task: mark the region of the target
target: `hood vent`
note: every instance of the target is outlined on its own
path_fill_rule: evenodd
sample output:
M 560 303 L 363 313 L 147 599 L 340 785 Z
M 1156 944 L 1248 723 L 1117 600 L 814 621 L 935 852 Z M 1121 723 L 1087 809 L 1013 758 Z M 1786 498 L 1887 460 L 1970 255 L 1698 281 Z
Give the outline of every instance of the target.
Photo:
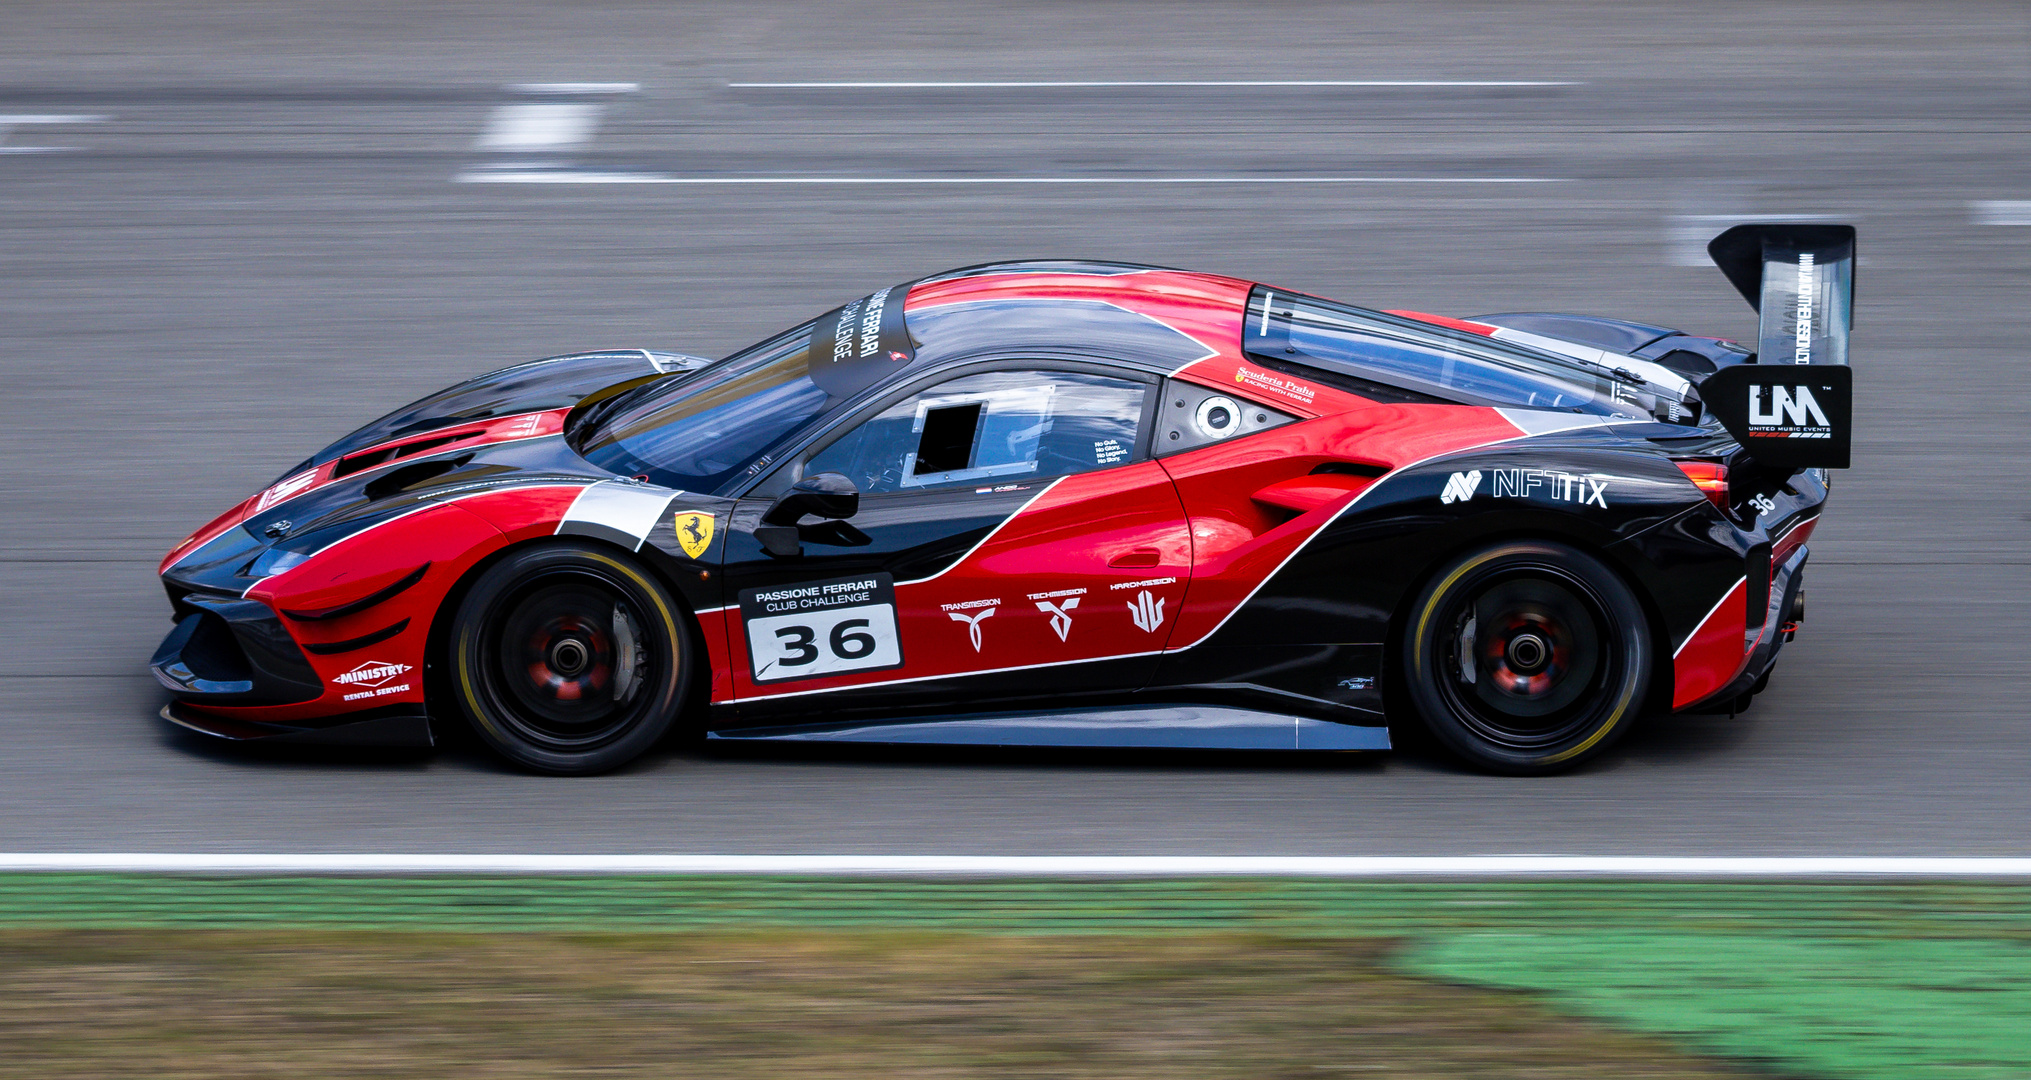
M 475 457 L 471 451 L 451 457 L 418 462 L 395 469 L 368 482 L 362 490 L 368 500 L 379 500 L 419 485 L 463 466 Z
M 334 479 L 375 467 L 387 462 L 429 452 L 480 435 L 482 431 L 467 431 L 461 433 L 437 436 L 405 443 L 368 450 L 341 458 L 335 467 L 332 475 Z

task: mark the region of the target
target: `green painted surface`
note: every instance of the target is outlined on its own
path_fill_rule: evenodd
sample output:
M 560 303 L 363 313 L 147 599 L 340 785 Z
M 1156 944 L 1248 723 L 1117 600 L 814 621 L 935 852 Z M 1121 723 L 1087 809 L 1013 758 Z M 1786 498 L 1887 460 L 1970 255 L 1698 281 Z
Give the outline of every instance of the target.
M 2020 941 L 1910 940 L 1837 940 L 1790 937 L 1770 926 L 1767 934 L 1610 933 L 1594 936 L 1476 932 L 1446 936 L 1414 949 L 1401 959 L 1407 972 L 1456 982 L 1542 992 L 1557 1009 L 1664 1036 L 1710 1054 L 1762 1060 L 1811 1075 L 1895 1080 L 2018 1080 L 2031 1074 L 2031 948 Z
M 1243 933 L 1291 938 L 1377 936 L 1403 939 L 1402 970 L 1428 978 L 1534 992 L 1556 1008 L 1676 1039 L 1695 1049 L 1768 1064 L 1780 1071 L 1859 1080 L 1918 1077 L 2031 1078 L 2031 888 L 2009 885 L 1836 885 L 1596 882 L 1408 883 L 1243 879 L 1132 881 L 903 880 L 775 877 L 205 877 L 77 874 L 0 875 L 0 926 L 141 927 L 306 927 L 515 932 L 684 930 L 727 926 L 954 930 L 996 934 Z
M 1734 933 L 1749 925 L 1788 935 L 2012 939 L 2031 942 L 2031 889 L 2006 885 L 1788 885 L 1592 882 L 1482 883 L 1390 883 L 1292 879 L 1083 880 L 914 880 L 743 876 L 293 877 L 212 877 L 98 874 L 0 874 L 0 925 L 252 927 L 285 924 L 509 930 L 670 929 L 725 925 L 916 927 L 1013 933 L 1233 930 L 1301 935 L 1397 936 L 1479 928 Z

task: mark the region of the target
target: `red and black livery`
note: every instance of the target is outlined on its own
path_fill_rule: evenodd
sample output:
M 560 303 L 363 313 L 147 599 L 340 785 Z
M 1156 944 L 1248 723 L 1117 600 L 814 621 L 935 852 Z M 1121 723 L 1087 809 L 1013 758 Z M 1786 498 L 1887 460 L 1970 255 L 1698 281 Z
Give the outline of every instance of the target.
M 426 398 L 336 442 L 180 543 L 161 564 L 177 624 L 152 661 L 174 723 L 226 739 L 430 745 L 434 725 L 465 722 L 502 755 L 537 771 L 580 773 L 615 768 L 678 728 L 712 739 L 1325 750 L 1386 750 L 1389 722 L 1417 718 L 1471 763 L 1504 772 L 1550 772 L 1599 753 L 1646 711 L 1739 708 L 1760 688 L 1802 613 L 1803 568 L 1832 467 L 1846 465 L 1853 229 L 1759 224 L 1717 238 L 1715 259 L 1764 317 L 1760 350 L 1617 319 L 1531 313 L 1464 318 L 1369 310 L 1228 277 L 1103 262 L 1008 263 L 961 270 L 884 289 L 720 361 L 636 349 L 561 356 L 491 373 Z

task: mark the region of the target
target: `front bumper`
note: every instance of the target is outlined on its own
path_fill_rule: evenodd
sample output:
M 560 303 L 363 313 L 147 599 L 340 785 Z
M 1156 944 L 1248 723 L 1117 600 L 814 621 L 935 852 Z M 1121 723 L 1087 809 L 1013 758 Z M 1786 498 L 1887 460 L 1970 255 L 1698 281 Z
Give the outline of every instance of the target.
M 151 659 L 149 668 L 158 681 L 183 700 L 224 707 L 292 704 L 314 700 L 325 692 L 324 682 L 311 667 L 299 647 L 268 606 L 256 600 L 192 593 L 179 597 L 177 622 Z
M 300 714 L 318 710 L 289 708 L 316 700 L 325 694 L 325 685 L 269 606 L 249 599 L 191 593 L 178 596 L 178 621 L 150 661 L 150 671 L 177 699 L 160 711 L 163 718 L 180 727 L 226 741 L 309 744 L 337 746 L 431 747 L 435 745 L 430 720 L 421 704 L 395 704 L 328 717 L 305 717 Z M 286 718 L 254 720 L 224 713 L 249 712 Z

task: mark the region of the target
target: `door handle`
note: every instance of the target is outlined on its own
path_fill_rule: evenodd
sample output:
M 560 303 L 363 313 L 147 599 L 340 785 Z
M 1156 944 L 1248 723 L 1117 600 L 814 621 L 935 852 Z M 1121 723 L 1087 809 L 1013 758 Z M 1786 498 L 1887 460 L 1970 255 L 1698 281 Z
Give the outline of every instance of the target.
M 1162 556 L 1158 549 L 1146 547 L 1128 550 L 1113 556 L 1108 563 L 1109 568 L 1149 568 L 1159 566 Z

